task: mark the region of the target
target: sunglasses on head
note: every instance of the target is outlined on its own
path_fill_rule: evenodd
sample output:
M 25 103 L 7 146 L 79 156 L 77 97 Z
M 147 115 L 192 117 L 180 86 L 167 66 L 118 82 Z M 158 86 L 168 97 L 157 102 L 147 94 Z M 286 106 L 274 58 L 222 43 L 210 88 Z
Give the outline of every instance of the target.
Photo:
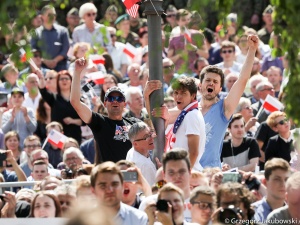
M 108 96 L 106 99 L 106 101 L 111 102 L 117 101 L 119 103 L 125 102 L 125 98 L 122 96 Z
M 233 50 L 223 50 L 222 53 L 224 54 L 229 53 L 233 53 Z
M 284 119 L 279 121 L 277 124 L 283 125 L 288 122 L 289 122 L 289 119 L 287 118 Z
M 159 188 L 159 189 L 163 187 L 166 183 L 167 182 L 163 180 L 159 180 L 161 181 L 156 182 L 155 186 Z
M 97 14 L 95 13 L 87 13 L 86 15 L 89 17 L 94 16 Z

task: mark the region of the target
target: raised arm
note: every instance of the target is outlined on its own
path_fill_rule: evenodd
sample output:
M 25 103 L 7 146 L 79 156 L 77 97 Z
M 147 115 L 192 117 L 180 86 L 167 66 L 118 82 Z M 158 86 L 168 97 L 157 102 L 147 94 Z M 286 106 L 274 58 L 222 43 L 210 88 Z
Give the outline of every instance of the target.
M 73 107 L 82 120 L 87 124 L 91 122 L 92 114 L 92 112 L 90 108 L 86 105 L 80 101 L 80 74 L 86 69 L 88 62 L 84 58 L 80 58 L 75 61 L 75 68 L 74 75 L 72 81 L 71 92 L 70 101 Z
M 238 79 L 234 84 L 231 89 L 224 101 L 225 114 L 227 118 L 228 120 L 234 112 L 244 91 L 247 82 L 250 76 L 254 60 L 256 49 L 257 51 L 259 41 L 258 37 L 254 35 L 250 35 L 249 37 L 248 35 L 248 45 L 249 47 L 246 59 Z

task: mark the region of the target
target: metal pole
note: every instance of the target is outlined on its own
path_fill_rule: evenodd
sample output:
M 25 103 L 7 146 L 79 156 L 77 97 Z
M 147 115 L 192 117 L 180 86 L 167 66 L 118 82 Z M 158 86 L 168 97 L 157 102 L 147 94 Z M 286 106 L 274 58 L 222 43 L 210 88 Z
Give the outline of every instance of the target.
M 142 3 L 146 6 L 144 12 L 147 16 L 148 34 L 148 48 L 149 70 L 149 74 L 150 80 L 160 80 L 163 84 L 162 67 L 162 36 L 161 19 L 161 15 L 163 12 L 162 3 L 164 2 L 161 0 L 147 0 Z M 153 160 L 155 165 L 155 156 L 161 161 L 164 150 L 165 142 L 165 133 L 164 120 L 161 118 L 155 118 L 151 117 L 157 136 L 155 140 L 155 147 Z M 161 89 L 153 92 L 150 97 L 150 106 L 151 110 L 162 105 L 163 104 L 164 96 L 163 89 Z

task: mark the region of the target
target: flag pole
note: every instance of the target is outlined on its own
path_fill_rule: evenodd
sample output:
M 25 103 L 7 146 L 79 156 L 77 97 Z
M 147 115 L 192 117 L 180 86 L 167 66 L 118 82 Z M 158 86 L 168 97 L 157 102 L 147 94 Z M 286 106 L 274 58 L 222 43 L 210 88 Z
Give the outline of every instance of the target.
M 43 151 L 44 149 L 44 148 L 48 141 L 48 135 L 44 142 L 42 146 Z
M 260 108 L 259 109 L 259 110 L 256 115 L 255 117 L 257 120 L 259 116 L 264 109 L 263 104 L 262 104 Z

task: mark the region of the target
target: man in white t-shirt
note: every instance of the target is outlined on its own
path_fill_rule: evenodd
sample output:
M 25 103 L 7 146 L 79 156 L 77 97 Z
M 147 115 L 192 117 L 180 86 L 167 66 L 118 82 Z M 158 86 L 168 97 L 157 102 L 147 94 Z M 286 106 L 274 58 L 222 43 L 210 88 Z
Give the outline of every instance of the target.
M 143 175 L 148 182 L 151 187 L 155 182 L 156 167 L 155 166 L 151 159 L 149 152 L 154 149 L 154 134 L 146 123 L 142 122 L 138 122 L 133 124 L 129 130 L 128 135 L 133 147 L 128 151 L 126 158 L 129 162 L 134 162 L 136 166 L 140 169 Z

